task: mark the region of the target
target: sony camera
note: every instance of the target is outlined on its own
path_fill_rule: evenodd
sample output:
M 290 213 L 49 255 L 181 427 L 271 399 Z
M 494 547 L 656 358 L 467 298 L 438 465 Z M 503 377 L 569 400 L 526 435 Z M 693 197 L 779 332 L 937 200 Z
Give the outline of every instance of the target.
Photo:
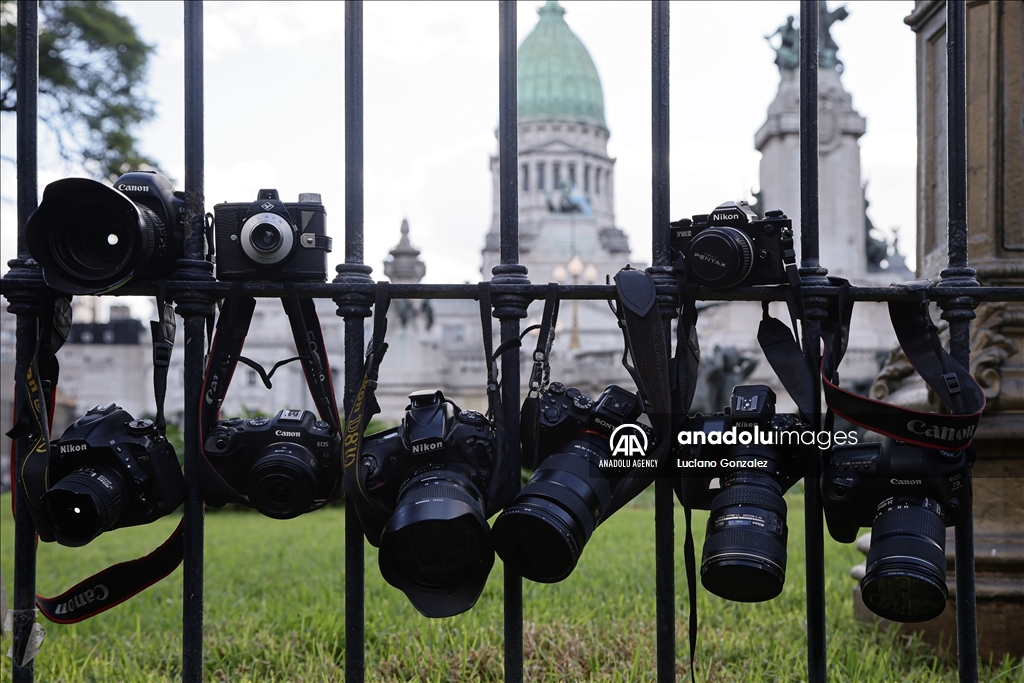
M 327 254 L 331 251 L 332 241 L 326 232 L 326 212 L 317 193 L 301 193 L 297 203 L 283 203 L 275 189 L 260 189 L 256 201 L 249 203 L 221 203 L 214 206 L 217 262 L 217 279 L 224 281 L 242 281 L 255 280 L 324 282 L 327 276 Z
M 341 468 L 340 455 L 341 437 L 327 422 L 321 421 L 310 411 L 284 409 L 273 417 L 233 418 L 218 421 L 205 439 L 204 450 L 211 465 L 230 486 L 244 495 L 264 515 L 277 519 L 289 519 L 318 508 L 341 493 L 336 488 Z
M 913 623 L 935 618 L 944 610 L 948 595 L 946 583 L 945 528 L 958 523 L 971 508 L 970 467 L 966 450 L 955 452 L 925 448 L 884 437 L 882 441 L 835 447 L 826 466 L 822 482 L 824 512 L 830 533 L 835 540 L 845 543 L 855 541 L 859 527 L 871 526 L 871 541 L 861 588 L 864 603 L 874 613 L 889 620 Z
M 688 431 L 680 432 L 679 446 L 689 446 L 689 452 L 677 458 L 681 486 L 688 486 L 692 508 L 710 509 L 700 571 L 702 583 L 707 590 L 726 599 L 743 602 L 758 602 L 775 598 L 783 590 L 787 560 L 787 507 L 783 495 L 803 473 L 802 438 L 807 431 L 795 414 L 775 414 L 776 395 L 767 385 L 742 385 L 734 388 L 726 412 L 691 416 Z M 716 478 L 720 487 L 713 488 Z
M 49 481 L 54 482 L 42 497 L 43 504 L 53 523 L 56 541 L 62 545 L 76 547 L 85 545 L 105 531 L 149 523 L 175 510 L 183 501 L 186 493 L 184 480 L 174 449 L 151 420 L 134 418 L 126 411 L 112 403 L 102 407 L 95 406 L 68 427 L 59 440 L 51 441 L 49 459 Z
M 708 215 L 698 215 L 670 223 L 670 247 L 684 254 L 689 281 L 715 288 L 776 284 L 788 282 L 782 254 L 793 246 L 792 221 L 780 210 L 767 211 L 764 219 L 759 219 L 745 201 L 723 203 Z
M 462 410 L 439 390 L 410 393 L 406 415 L 399 426 L 367 436 L 362 443 L 360 463 L 366 473 L 366 495 L 391 512 L 380 539 L 379 565 L 382 575 L 388 583 L 403 591 L 420 612 L 429 617 L 451 616 L 472 608 L 481 593 L 494 560 L 494 546 L 484 513 L 487 506 L 485 498 L 496 456 L 496 440 L 493 426 L 486 416 L 474 410 Z
M 41 266 L 46 284 L 59 291 L 76 295 L 105 293 L 123 285 L 131 279 L 165 277 L 170 274 L 183 254 L 185 193 L 174 190 L 169 180 L 159 173 L 138 171 L 124 174 L 115 181 L 113 188 L 94 180 L 83 178 L 65 178 L 46 185 L 40 205 L 28 220 L 27 245 L 32 256 Z
M 540 396 L 540 427 L 537 444 L 524 444 L 524 452 L 535 447 L 542 460 L 530 480 L 493 523 L 493 531 L 498 554 L 504 561 L 530 580 L 547 583 L 561 581 L 572 572 L 584 547 L 609 507 L 614 486 L 636 466 L 631 457 L 642 454 L 648 436 L 642 426 L 635 423 L 644 408 L 637 396 L 615 385 L 608 386 L 595 401 L 576 389 L 554 381 Z M 630 433 L 625 438 L 635 437 L 639 449 L 625 448 L 623 452 L 613 451 L 610 438 L 623 424 Z

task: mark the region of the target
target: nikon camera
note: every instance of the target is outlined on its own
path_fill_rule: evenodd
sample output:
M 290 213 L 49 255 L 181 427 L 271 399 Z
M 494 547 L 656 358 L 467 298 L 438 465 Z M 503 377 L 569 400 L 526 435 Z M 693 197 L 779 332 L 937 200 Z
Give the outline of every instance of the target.
M 289 519 L 314 509 L 334 497 L 340 468 L 340 435 L 309 411 L 285 409 L 272 418 L 260 417 L 248 419 L 236 417 L 219 421 L 206 438 L 204 448 L 207 457 L 220 476 L 234 489 L 246 495 L 250 502 L 264 515 L 278 519 Z
M 43 496 L 43 503 L 53 523 L 56 541 L 62 545 L 76 547 L 85 545 L 105 531 L 149 523 L 173 511 L 183 502 L 185 495 L 184 479 L 173 448 L 151 420 L 134 418 L 126 411 L 112 403 L 102 407 L 95 406 L 71 425 L 58 440 L 51 442 L 49 462 L 49 481 L 55 482 Z
M 217 279 L 224 281 L 246 281 L 255 280 L 324 282 L 327 275 L 327 254 L 331 251 L 332 241 L 326 232 L 325 210 L 317 193 L 301 193 L 297 203 L 283 203 L 275 189 L 261 189 L 253 203 L 221 203 L 214 206 L 217 261 Z
M 783 261 L 783 250 L 792 249 L 792 221 L 780 210 L 767 211 L 764 219 L 759 219 L 745 201 L 720 204 L 710 215 L 698 215 L 670 223 L 670 246 L 685 255 L 687 274 L 689 281 L 715 288 L 778 284 L 788 282 Z

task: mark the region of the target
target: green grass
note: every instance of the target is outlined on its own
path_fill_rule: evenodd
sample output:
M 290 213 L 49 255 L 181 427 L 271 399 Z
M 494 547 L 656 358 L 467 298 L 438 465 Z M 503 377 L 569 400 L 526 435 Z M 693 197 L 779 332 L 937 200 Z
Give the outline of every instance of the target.
M 206 523 L 205 665 L 206 681 L 341 681 L 344 668 L 344 509 L 334 507 L 282 523 L 254 513 L 223 512 L 209 515 Z M 601 526 L 587 547 L 575 572 L 559 585 L 524 584 L 526 673 L 529 681 L 653 681 L 655 677 L 655 600 L 653 514 L 649 492 Z M 379 578 L 375 550 L 366 546 L 366 660 L 369 681 L 502 681 L 502 565 L 498 560 L 475 609 L 454 618 L 433 621 L 420 616 L 401 593 Z M 116 608 L 78 625 L 45 624 L 48 636 L 36 661 L 36 681 L 132 682 L 180 680 L 182 571 L 178 570 L 164 581 Z M 731 603 L 699 590 L 700 635 L 697 658 L 697 681 L 797 681 L 806 678 L 802 500 L 790 495 L 789 569 L 784 594 L 772 601 L 755 605 Z M 915 638 L 888 633 L 852 620 L 850 567 L 861 559 L 855 548 L 826 541 L 829 679 L 833 681 L 957 681 L 956 668 L 950 657 Z M 149 552 L 171 531 L 179 519 L 174 515 L 150 526 L 109 532 L 82 549 L 40 543 L 38 555 L 38 590 L 51 596 L 109 564 Z M 677 511 L 676 603 L 679 681 L 688 668 L 687 605 L 682 548 L 682 510 Z M 0 560 L 10 596 L 13 566 L 10 498 L 0 497 Z M 981 680 L 1024 682 L 1021 667 L 1012 661 L 984 665 Z M 699 556 L 706 513 L 695 513 L 695 533 Z M 0 681 L 10 681 L 9 660 L 4 660 Z

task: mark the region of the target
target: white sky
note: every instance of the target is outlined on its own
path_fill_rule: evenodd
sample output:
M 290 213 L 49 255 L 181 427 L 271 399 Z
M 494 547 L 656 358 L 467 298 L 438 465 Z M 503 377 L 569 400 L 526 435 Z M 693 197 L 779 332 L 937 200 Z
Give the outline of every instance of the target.
M 483 238 L 490 224 L 492 200 L 489 156 L 496 153 L 498 110 L 498 6 L 496 2 L 369 2 L 365 4 L 365 260 L 382 279 L 382 260 L 397 242 L 402 218 L 410 220 L 410 237 L 427 264 L 426 282 L 478 281 Z M 335 246 L 331 266 L 344 259 L 344 7 L 342 2 L 206 2 L 206 194 L 209 211 L 219 201 L 250 201 L 260 187 L 276 187 L 285 201 L 295 201 L 299 192 L 321 192 Z M 772 51 L 763 38 L 800 9 L 794 2 L 673 2 L 671 8 L 671 202 L 673 218 L 704 213 L 725 200 L 744 197 L 758 185 L 759 156 L 752 142 L 780 80 Z M 849 17 L 832 28 L 846 68 L 842 78 L 857 110 L 867 118 L 867 133 L 861 140 L 863 181 L 868 182 L 869 214 L 877 228 L 901 227 L 901 251 L 914 259 L 916 123 L 914 34 L 901 20 L 913 9 L 913 2 L 848 1 Z M 590 51 L 603 83 L 610 155 L 617 158 L 616 214 L 618 225 L 629 234 L 634 260 L 650 262 L 651 158 L 650 107 L 650 7 L 649 3 L 565 0 L 566 20 Z M 117 2 L 155 49 L 147 91 L 156 102 L 157 118 L 141 131 L 142 147 L 181 188 L 184 184 L 182 6 L 180 2 Z M 15 184 L 13 116 L 3 116 L 2 264 L 15 256 Z M 40 191 L 46 182 L 78 172 L 62 164 L 51 148 L 40 153 Z M 518 2 L 518 34 L 521 42 L 536 23 L 540 0 Z

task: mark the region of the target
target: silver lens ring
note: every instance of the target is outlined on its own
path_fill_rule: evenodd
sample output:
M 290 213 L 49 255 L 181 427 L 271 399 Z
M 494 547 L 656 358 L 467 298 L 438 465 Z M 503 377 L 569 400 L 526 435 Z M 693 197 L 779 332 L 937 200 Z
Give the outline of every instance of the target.
M 256 214 L 247 219 L 241 229 L 239 237 L 243 251 L 249 259 L 259 264 L 268 265 L 278 263 L 290 255 L 294 246 L 294 229 L 288 220 L 277 214 L 268 212 Z M 255 229 L 262 224 L 268 224 L 277 228 L 281 236 L 280 246 L 275 250 L 268 252 L 257 249 L 252 242 L 252 236 Z

